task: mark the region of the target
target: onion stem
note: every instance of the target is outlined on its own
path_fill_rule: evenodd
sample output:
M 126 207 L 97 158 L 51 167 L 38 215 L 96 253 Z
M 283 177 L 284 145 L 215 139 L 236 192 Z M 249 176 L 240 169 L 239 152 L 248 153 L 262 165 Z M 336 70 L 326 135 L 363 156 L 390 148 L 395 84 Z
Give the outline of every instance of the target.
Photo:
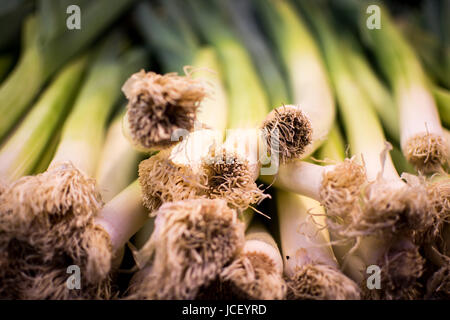
M 103 200 L 106 202 L 110 200 L 126 187 L 136 176 L 140 154 L 130 145 L 128 140 L 123 136 L 122 129 L 122 125 L 123 111 L 115 117 L 110 125 L 105 138 L 105 142 L 103 146 L 96 173 L 96 180 Z
M 85 56 L 76 60 L 65 67 L 44 92 L 21 124 L 12 134 L 0 150 L 0 177 L 8 182 L 11 182 L 25 175 L 31 174 L 38 161 L 56 129 L 58 125 L 62 123 L 69 111 L 74 97 L 79 87 L 87 61 L 87 57 Z
M 368 30 L 365 25 L 359 28 L 369 41 L 372 50 L 378 59 L 379 65 L 387 77 L 393 90 L 400 117 L 401 142 L 402 150 L 408 160 L 423 172 L 433 172 L 447 161 L 448 152 L 442 130 L 436 105 L 432 95 L 427 77 L 414 52 L 394 24 L 388 12 L 382 7 L 381 18 L 382 29 L 376 30 Z M 386 47 L 386 43 L 391 44 Z
M 296 299 L 316 299 L 320 300 L 327 299 L 335 300 L 348 299 L 359 299 L 360 293 L 357 285 L 339 271 L 337 263 L 324 230 L 324 225 L 316 220 L 316 215 L 323 218 L 324 212 L 319 203 L 309 198 L 289 193 L 277 192 L 277 200 L 281 241 L 281 245 L 284 261 L 284 272 L 288 279 L 289 297 Z M 309 212 L 314 209 L 314 213 Z

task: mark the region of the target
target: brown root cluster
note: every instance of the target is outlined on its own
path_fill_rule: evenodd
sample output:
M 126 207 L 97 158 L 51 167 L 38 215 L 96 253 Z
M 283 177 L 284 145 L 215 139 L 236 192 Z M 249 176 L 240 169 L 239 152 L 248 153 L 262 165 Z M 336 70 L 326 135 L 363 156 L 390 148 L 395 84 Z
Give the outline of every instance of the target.
M 194 199 L 163 204 L 156 214 L 155 227 L 153 234 L 146 244 L 137 255 L 137 263 L 141 270 L 137 272 L 131 285 L 129 299 L 195 299 L 201 287 L 206 286 L 218 276 L 224 265 L 233 259 L 242 249 L 244 242 L 244 224 L 238 220 L 236 211 L 229 208 L 224 200 Z
M 434 221 L 424 237 L 426 242 L 431 243 L 435 242 L 438 243 L 442 243 L 442 247 L 445 243 L 442 233 L 446 223 L 450 223 L 450 179 L 446 178 L 446 179 L 436 181 L 428 184 L 428 193 L 431 200 L 431 206 L 433 210 L 434 217 Z M 447 252 L 445 248 L 443 248 L 443 252 Z
M 312 127 L 309 118 L 302 112 L 300 108 L 289 106 L 282 106 L 272 111 L 263 123 L 263 128 L 266 134 L 267 147 L 275 146 L 279 146 L 279 158 L 282 164 L 291 159 L 299 158 L 304 153 L 305 149 L 312 141 Z
M 433 208 L 435 196 L 431 197 L 429 188 L 424 179 L 408 176 L 403 186 L 393 186 L 391 182 L 381 178 L 369 183 L 366 177 L 364 168 L 350 159 L 346 159 L 343 163 L 336 166 L 334 170 L 328 172 L 323 176 L 321 195 L 322 202 L 327 209 L 328 225 L 333 232 L 341 237 L 354 238 L 366 236 L 373 236 L 390 237 L 395 234 L 411 235 L 422 240 L 424 236 L 436 222 L 438 218 L 437 209 Z
M 173 163 L 169 158 L 170 150 L 164 150 L 159 153 L 140 163 L 139 168 L 139 182 L 142 188 L 143 204 L 152 212 L 160 207 L 164 203 L 196 198 L 205 197 L 206 193 L 207 178 L 205 174 L 193 172 L 191 167 Z
M 356 232 L 360 235 L 376 235 L 384 237 L 403 234 L 413 236 L 420 240 L 436 221 L 436 214 L 432 207 L 425 183 L 420 183 L 416 184 L 408 183 L 401 188 L 391 188 L 388 184 L 383 181 L 376 181 L 367 186 L 362 197 L 362 208 L 361 215 L 354 222 Z
M 223 285 L 230 288 L 228 290 L 233 298 L 245 300 L 251 299 L 262 300 L 280 300 L 285 298 L 287 287 L 281 273 L 277 270 L 275 262 L 264 253 L 256 252 L 246 252 L 236 259 L 220 273 L 220 278 Z
M 98 298 L 109 295 L 109 287 L 108 274 L 110 270 L 111 256 L 110 242 L 108 234 L 94 225 L 94 217 L 103 204 L 95 187 L 95 181 L 87 177 L 69 163 L 62 163 L 37 176 L 24 177 L 11 184 L 9 188 L 0 196 L 0 244 L 1 250 L 0 282 L 5 284 L 0 291 L 0 297 L 23 299 L 45 299 Z M 81 270 L 82 290 L 71 290 L 65 285 L 69 275 L 66 269 L 71 265 L 78 265 Z
M 206 95 L 205 89 L 199 80 L 194 79 L 188 76 L 179 76 L 175 73 L 171 73 L 162 75 L 142 70 L 132 75 L 124 85 L 122 89 L 128 100 L 127 113 L 131 137 L 134 142 L 146 149 L 162 149 L 171 146 L 178 142 L 171 139 L 174 132 L 179 129 L 191 131 L 193 129 L 197 110 L 201 101 Z
M 225 199 L 231 207 L 239 211 L 243 211 L 248 208 L 251 204 L 257 204 L 269 196 L 264 193 L 257 185 L 248 161 L 239 157 L 238 155 L 228 153 L 224 150 L 219 155 L 215 156 L 208 160 L 203 166 L 207 176 L 208 184 L 208 196 L 213 199 Z
M 448 152 L 446 144 L 443 137 L 439 135 L 427 133 L 428 134 L 420 134 L 411 138 L 407 141 L 404 149 L 407 160 L 419 170 L 425 173 L 437 172 L 447 161 L 448 157 Z
M 355 282 L 348 278 L 340 271 L 330 266 L 321 264 L 308 264 L 297 268 L 295 275 L 291 278 L 287 279 L 288 293 L 288 299 L 313 300 L 356 300 L 360 299 L 360 290 Z
M 427 283 L 427 292 L 424 299 L 450 300 L 450 257 L 447 261 L 448 265 L 442 267 L 433 274 Z
M 420 298 L 421 295 L 419 279 L 423 275 L 425 261 L 419 252 L 419 248 L 409 241 L 401 240 L 395 242 L 395 246 L 387 250 L 383 257 L 377 264 L 381 269 L 381 288 L 377 289 L 369 290 L 364 282 L 362 285 L 364 298 L 374 300 L 410 300 Z
M 320 193 L 321 202 L 327 210 L 328 224 L 329 228 L 333 230 L 337 235 L 347 236 L 353 224 L 358 218 L 360 214 L 359 201 L 363 187 L 367 184 L 366 174 L 363 166 L 359 165 L 354 159 L 346 159 L 341 164 L 336 165 L 334 169 L 325 173 L 322 180 L 322 185 Z

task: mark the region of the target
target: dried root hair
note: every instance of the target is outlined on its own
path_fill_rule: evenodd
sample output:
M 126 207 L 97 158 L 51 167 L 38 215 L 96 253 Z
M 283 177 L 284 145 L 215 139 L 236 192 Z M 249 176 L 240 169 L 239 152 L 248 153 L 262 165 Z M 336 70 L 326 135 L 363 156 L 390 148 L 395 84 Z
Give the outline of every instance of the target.
M 291 159 L 299 158 L 304 153 L 305 149 L 312 141 L 312 127 L 309 119 L 300 108 L 293 106 L 282 106 L 271 111 L 261 127 L 265 130 L 266 136 L 266 142 L 270 151 L 270 146 L 275 145 L 279 147 L 279 158 L 282 164 Z
M 327 218 L 328 227 L 336 234 L 342 237 L 353 238 L 368 236 L 380 236 L 385 237 L 400 233 L 408 235 L 412 233 L 419 240 L 435 222 L 437 213 L 433 210 L 426 184 L 423 179 L 411 176 L 405 177 L 407 181 L 402 187 L 392 187 L 391 182 L 385 180 L 381 177 L 370 183 L 367 180 L 364 167 L 347 158 L 342 164 L 337 165 L 335 169 L 326 173 L 322 182 L 321 196 L 322 202 L 327 209 Z
M 232 260 L 241 251 L 244 244 L 244 224 L 238 220 L 236 211 L 229 208 L 224 200 L 194 199 L 165 204 L 161 206 L 156 215 L 154 232 L 146 244 L 137 255 L 137 264 L 142 270 L 137 272 L 129 289 L 131 299 L 194 299 L 197 295 L 200 288 L 207 285 L 217 277 L 225 264 Z
M 98 297 L 92 292 L 108 287 L 107 280 L 111 265 L 111 247 L 109 235 L 105 231 L 94 224 L 94 219 L 102 205 L 94 180 L 87 177 L 68 162 L 50 167 L 46 172 L 36 176 L 24 177 L 13 183 L 0 198 L 0 245 L 2 253 L 0 278 L 1 282 L 9 283 L 5 287 L 15 286 L 10 294 L 21 299 L 68 299 L 74 297 Z M 82 269 L 83 293 L 76 293 L 77 289 L 68 291 L 65 281 L 68 277 L 67 268 L 71 265 L 77 265 Z
M 170 150 L 165 150 L 141 162 L 139 166 L 139 181 L 142 191 L 143 204 L 151 211 L 157 210 L 163 203 L 203 197 L 205 197 L 207 181 L 207 176 L 202 172 L 194 173 L 191 167 L 173 163 L 169 158 Z
M 31 235 L 22 235 L 10 238 L 6 241 L 1 240 L 2 251 L 0 277 L 2 284 L 0 291 L 0 298 L 9 299 L 106 299 L 111 297 L 113 292 L 111 282 L 110 273 L 111 254 L 108 235 L 103 231 L 90 224 L 85 230 L 79 230 L 76 234 L 70 235 L 65 243 L 66 250 L 60 245 L 52 247 L 53 241 L 45 243 L 38 241 Z M 81 278 L 81 290 L 72 290 L 67 287 L 67 281 L 70 275 L 67 268 L 73 265 L 80 266 Z
M 450 257 L 447 260 L 448 265 L 442 267 L 438 270 L 428 279 L 427 284 L 427 291 L 424 299 L 450 300 Z
M 264 199 L 270 197 L 261 190 L 256 183 L 248 161 L 239 157 L 239 156 L 223 150 L 217 155 L 207 159 L 209 161 L 204 163 L 203 168 L 208 180 L 208 196 L 213 199 L 225 199 L 231 207 L 241 212 L 248 208 L 250 205 L 259 203 Z
M 355 282 L 348 278 L 340 271 L 330 266 L 322 264 L 308 264 L 297 268 L 295 275 L 291 278 L 287 279 L 288 291 L 288 299 L 311 300 L 356 300 L 360 299 L 360 290 Z
M 411 300 L 420 298 L 421 294 L 421 287 L 419 280 L 424 271 L 425 259 L 420 255 L 418 247 L 409 242 L 405 244 L 398 242 L 395 248 L 391 248 L 387 250 L 383 257 L 377 264 L 381 269 L 381 289 L 377 290 L 369 290 L 365 283 L 361 284 L 363 291 L 363 298 L 373 300 Z
M 411 138 L 407 141 L 404 149 L 407 160 L 419 170 L 425 173 L 436 172 L 447 162 L 449 149 L 448 151 L 444 138 L 438 135 L 429 133 L 425 134 L 420 134 Z
M 220 277 L 223 286 L 229 287 L 230 296 L 236 299 L 245 300 L 251 299 L 262 300 L 280 300 L 285 298 L 287 287 L 281 273 L 277 271 L 275 262 L 265 254 L 260 252 L 247 252 L 242 254 L 221 272 Z
M 335 166 L 333 170 L 327 171 L 322 178 L 322 183 L 320 195 L 321 202 L 327 210 L 327 221 L 329 228 L 339 235 L 346 236 L 349 231 L 347 230 L 358 217 L 360 214 L 359 201 L 363 187 L 367 184 L 367 179 L 364 167 L 360 165 L 353 159 L 346 159 L 341 163 Z
M 127 106 L 127 117 L 131 138 L 134 143 L 147 149 L 163 149 L 173 145 L 178 141 L 171 141 L 172 134 L 179 129 L 191 131 L 193 129 L 197 110 L 206 93 L 205 89 L 201 82 L 188 76 L 179 76 L 175 73 L 171 73 L 162 75 L 142 70 L 134 74 L 127 80 L 122 89 L 126 96 L 129 102 Z
M 73 228 L 81 228 L 87 225 L 102 206 L 101 197 L 96 187 L 95 180 L 88 177 L 70 163 L 61 163 L 51 167 L 45 172 L 39 175 L 22 177 L 10 185 L 1 196 L 0 203 L 0 224 L 3 231 L 19 233 L 31 227 L 38 233 L 41 229 L 45 232 L 51 230 L 53 237 L 66 237 Z
M 431 206 L 433 210 L 434 221 L 425 236 L 425 241 L 429 243 L 437 242 L 438 243 L 443 242 L 442 235 L 442 231 L 445 224 L 450 222 L 450 179 L 444 179 L 431 183 L 427 184 L 429 197 L 431 200 Z
M 374 235 L 382 237 L 390 237 L 397 236 L 401 234 L 415 237 L 419 241 L 435 222 L 436 218 L 436 214 L 432 207 L 425 183 L 416 178 L 414 183 L 411 179 L 402 188 L 393 188 L 389 186 L 389 182 L 378 180 L 368 185 L 364 190 L 361 205 L 361 215 L 353 222 L 354 228 L 354 233 L 359 236 L 370 235 Z

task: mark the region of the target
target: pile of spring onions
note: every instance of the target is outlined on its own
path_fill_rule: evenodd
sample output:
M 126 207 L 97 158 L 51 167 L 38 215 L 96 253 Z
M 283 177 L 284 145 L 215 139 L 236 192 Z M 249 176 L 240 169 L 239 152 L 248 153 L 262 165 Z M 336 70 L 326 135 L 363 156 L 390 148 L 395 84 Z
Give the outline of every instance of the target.
M 449 7 L 444 0 L 432 8 L 426 1 L 396 10 L 379 1 L 375 19 L 366 10 L 371 3 L 365 1 L 251 0 L 36 0 L 14 0 L 0 9 L 0 40 L 0 299 L 20 299 L 279 300 L 381 300 L 450 299 L 450 55 L 448 21 Z M 70 4 L 81 9 L 81 29 L 70 30 L 66 24 Z M 380 28 L 369 27 L 368 18 L 379 23 Z M 76 265 L 81 277 L 70 277 Z

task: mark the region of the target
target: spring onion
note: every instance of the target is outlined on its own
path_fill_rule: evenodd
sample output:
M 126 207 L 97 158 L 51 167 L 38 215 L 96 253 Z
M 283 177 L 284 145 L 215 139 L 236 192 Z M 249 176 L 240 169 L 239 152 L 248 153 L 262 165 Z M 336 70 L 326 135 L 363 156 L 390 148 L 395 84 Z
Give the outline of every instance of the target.
M 241 250 L 244 243 L 244 225 L 238 218 L 236 211 L 230 208 L 224 200 L 218 199 L 191 199 L 182 201 L 167 203 L 163 204 L 155 214 L 155 228 L 150 238 L 137 255 L 137 264 L 140 270 L 134 275 L 129 289 L 130 293 L 129 298 L 134 299 L 194 299 L 199 293 L 200 288 L 207 285 L 218 275 L 224 266 L 228 262 Z
M 276 113 L 267 115 L 269 109 L 267 97 L 248 54 L 238 41 L 233 33 L 225 29 L 223 19 L 214 7 L 208 9 L 209 4 L 204 1 L 188 1 L 191 11 L 201 33 L 217 50 L 222 64 L 225 81 L 228 90 L 229 112 L 228 130 L 226 140 L 221 150 L 216 150 L 206 167 L 209 184 L 209 192 L 212 197 L 226 198 L 229 204 L 243 212 L 249 205 L 260 201 L 266 197 L 254 182 L 258 176 L 262 162 L 259 156 L 263 147 L 270 145 L 271 130 L 264 130 L 270 134 L 264 136 L 259 128 L 267 116 L 271 120 L 272 129 L 280 127 L 286 130 L 279 130 L 281 140 L 286 144 L 280 143 L 279 156 L 283 159 L 284 155 L 291 156 L 290 151 L 295 153 L 303 150 L 304 145 L 299 145 L 299 140 L 289 139 L 298 132 L 293 133 L 285 128 L 295 130 L 299 128 L 288 127 L 293 123 L 280 124 Z M 280 113 L 298 113 L 296 107 L 281 108 Z M 283 146 L 293 143 L 297 149 L 287 151 Z M 283 134 L 287 134 L 287 142 Z M 302 131 L 303 127 L 298 130 Z
M 160 212 L 165 207 L 164 203 L 187 199 L 203 197 L 206 192 L 204 176 L 201 167 L 201 162 L 217 144 L 222 142 L 227 119 L 227 100 L 224 93 L 216 51 L 210 47 L 199 47 L 179 35 L 189 34 L 194 43 L 194 38 L 187 28 L 178 28 L 184 20 L 172 18 L 177 16 L 176 7 L 170 2 L 165 2 L 167 13 L 164 20 L 153 14 L 153 7 L 143 3 L 137 13 L 137 20 L 139 29 L 151 47 L 156 50 L 166 71 L 179 70 L 186 64 L 193 66 L 188 71 L 191 76 L 205 85 L 207 96 L 199 103 L 197 117 L 202 127 L 183 137 L 183 141 L 171 149 L 162 151 L 139 165 L 139 180 L 142 187 L 144 204 L 152 211 L 163 205 L 158 212 L 154 213 L 156 220 L 150 219 L 136 237 L 136 245 L 142 249 L 138 252 L 140 272 L 135 277 L 143 277 L 132 295 L 142 298 L 173 298 L 178 299 L 196 296 L 200 286 L 205 285 L 217 276 L 226 261 L 231 259 L 231 252 L 242 246 L 243 236 L 242 222 L 236 221 L 225 226 L 221 232 L 215 231 L 218 225 L 222 225 L 236 214 L 223 208 L 224 202 L 215 202 L 208 200 L 199 200 L 180 204 L 181 210 L 174 210 L 170 219 Z M 196 256 L 191 258 L 190 247 L 186 248 L 184 240 L 179 237 L 176 241 L 160 230 L 171 232 L 201 232 L 198 240 L 193 239 L 198 247 Z M 186 55 L 182 55 L 174 48 L 169 45 L 173 39 L 186 44 Z M 216 252 L 225 254 L 211 254 L 205 246 L 210 242 L 215 243 Z M 208 209 L 186 213 L 182 206 Z M 218 207 L 218 213 L 210 214 L 210 208 Z M 163 251 L 167 247 L 174 255 L 166 255 Z M 225 216 L 219 214 L 222 209 L 226 212 Z M 147 259 L 152 257 L 151 251 L 155 251 L 153 259 Z M 179 259 L 187 254 L 187 259 Z M 160 37 L 161 32 L 167 36 Z M 157 249 L 152 248 L 156 243 Z
M 360 295 L 359 288 L 355 283 L 340 272 L 328 240 L 320 229 L 320 223 L 314 221 L 313 215 L 325 215 L 319 203 L 306 197 L 284 192 L 277 192 L 277 199 L 281 241 L 281 245 L 284 259 L 284 272 L 288 279 L 288 298 L 299 299 L 329 300 L 359 299 Z
M 124 76 L 135 70 L 143 61 L 143 54 L 139 49 L 123 53 L 124 43 L 121 34 L 115 33 L 106 39 L 100 49 L 77 99 L 72 111 L 64 125 L 61 138 L 55 155 L 47 171 L 36 176 L 23 177 L 11 184 L 1 196 L 0 203 L 2 237 L 0 243 L 8 257 L 3 261 L 1 278 L 8 282 L 6 293 L 17 298 L 55 298 L 98 297 L 110 294 L 108 278 L 112 256 L 110 235 L 93 221 L 102 206 L 101 198 L 96 188 L 95 180 L 91 178 L 94 174 L 103 139 L 107 119 L 120 93 L 120 87 Z M 84 290 L 69 290 L 65 283 L 67 278 L 66 267 L 74 264 L 83 268 L 82 282 Z M 14 247 L 29 249 L 13 250 Z M 26 286 L 16 286 L 21 282 Z M 30 259 L 32 255 L 40 258 Z M 33 277 L 26 276 L 29 272 Z
M 424 172 L 430 172 L 435 171 L 447 161 L 447 150 L 437 109 L 429 85 L 428 80 L 421 65 L 412 49 L 402 36 L 393 23 L 389 13 L 383 8 L 381 12 L 381 22 L 382 28 L 370 30 L 365 26 L 365 20 L 360 29 L 368 41 L 379 62 L 381 68 L 390 82 L 395 97 L 400 119 L 401 141 L 402 150 L 408 160 L 420 170 Z
M 321 40 L 343 118 L 351 152 L 355 155 L 362 157 L 369 183 L 364 189 L 362 195 L 362 210 L 354 216 L 354 222 L 344 221 L 342 227 L 349 236 L 355 232 L 360 234 L 356 247 L 364 258 L 367 265 L 374 264 L 381 265 L 383 289 L 378 291 L 368 290 L 364 293 L 375 298 L 385 297 L 389 299 L 409 298 L 417 294 L 417 280 L 421 275 L 424 261 L 418 252 L 418 248 L 413 242 L 413 238 L 420 239 L 427 230 L 435 223 L 436 215 L 427 187 L 417 179 L 408 178 L 407 184 L 401 180 L 387 151 L 381 125 L 365 95 L 358 87 L 358 83 L 349 70 L 348 56 L 339 51 L 338 38 L 331 30 L 332 24 L 323 10 L 304 5 L 304 9 L 314 18 L 314 24 Z M 410 269 L 400 266 L 404 262 L 408 262 Z

